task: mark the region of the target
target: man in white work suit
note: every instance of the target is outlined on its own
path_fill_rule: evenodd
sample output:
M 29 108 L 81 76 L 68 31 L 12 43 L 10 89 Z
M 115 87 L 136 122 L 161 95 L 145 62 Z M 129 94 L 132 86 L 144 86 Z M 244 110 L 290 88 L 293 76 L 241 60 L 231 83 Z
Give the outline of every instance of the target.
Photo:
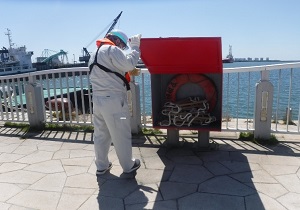
M 140 160 L 132 158 L 132 144 L 131 133 L 130 114 L 127 99 L 127 91 L 130 89 L 128 81 L 130 76 L 124 74 L 138 75 L 135 68 L 140 56 L 140 48 L 139 50 L 141 35 L 139 34 L 131 37 L 129 42 L 127 35 L 120 30 L 113 30 L 108 33 L 104 39 L 97 40 L 97 51 L 93 53 L 89 61 L 90 75 L 90 80 L 92 85 L 93 95 L 93 113 L 94 135 L 93 139 L 95 152 L 95 161 L 97 169 L 96 175 L 104 174 L 111 169 L 112 165 L 108 158 L 108 153 L 112 142 L 124 173 L 128 173 L 135 172 L 140 166 Z M 127 52 L 123 51 L 127 48 L 127 42 L 131 49 Z

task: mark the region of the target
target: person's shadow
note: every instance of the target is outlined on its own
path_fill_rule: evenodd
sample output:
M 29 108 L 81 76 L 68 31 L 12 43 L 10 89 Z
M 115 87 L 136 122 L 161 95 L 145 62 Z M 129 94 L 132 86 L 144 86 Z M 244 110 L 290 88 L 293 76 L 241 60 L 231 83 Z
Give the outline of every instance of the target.
M 188 210 L 188 209 L 195 210 L 215 210 L 224 209 L 237 210 L 250 209 L 261 210 L 266 209 L 261 199 L 261 194 L 256 188 L 258 183 L 262 182 L 273 183 L 272 177 L 260 177 L 268 175 L 259 169 L 259 165 L 250 163 L 248 154 L 245 154 L 243 150 L 237 150 L 238 143 L 240 147 L 249 148 L 249 145 L 245 144 L 240 141 L 229 140 L 229 141 L 223 139 L 219 141 L 219 150 L 204 150 L 200 149 L 193 143 L 186 141 L 178 147 L 168 148 L 164 147 L 160 147 L 157 154 L 165 166 L 163 177 L 165 178 L 159 183 L 159 192 L 162 194 L 158 196 L 152 207 L 153 210 L 169 209 Z M 283 207 L 279 204 L 277 205 L 275 200 L 271 201 L 273 207 Z
M 98 204 L 98 208 L 102 210 L 124 210 L 125 206 L 129 206 L 137 201 L 143 201 L 147 204 L 147 198 L 144 194 L 144 192 L 151 192 L 155 190 L 150 187 L 144 186 L 138 184 L 135 178 L 136 172 L 128 174 L 122 173 L 119 177 L 109 172 L 105 173 L 107 174 L 97 176 L 97 180 L 99 187 L 99 191 L 97 197 Z

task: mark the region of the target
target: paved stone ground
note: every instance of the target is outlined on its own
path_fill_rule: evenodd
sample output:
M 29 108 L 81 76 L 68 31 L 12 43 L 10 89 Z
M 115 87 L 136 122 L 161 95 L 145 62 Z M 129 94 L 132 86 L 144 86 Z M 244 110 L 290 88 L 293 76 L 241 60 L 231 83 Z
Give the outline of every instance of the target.
M 197 137 L 182 135 L 181 146 L 177 148 L 169 148 L 165 146 L 165 135 L 140 136 L 133 136 L 133 153 L 135 157 L 141 159 L 142 165 L 136 174 L 127 175 L 123 174 L 113 147 L 110 152 L 110 159 L 113 163 L 113 167 L 110 173 L 96 177 L 95 172 L 93 144 L 91 140 L 92 133 L 46 131 L 21 137 L 24 133 L 17 129 L 0 127 L 0 210 L 56 209 L 121 210 L 137 210 L 146 209 L 167 210 L 224 209 L 235 210 L 284 209 L 295 210 L 300 208 L 300 135 L 278 135 L 281 144 L 274 146 L 261 146 L 248 142 L 244 142 L 237 139 L 238 133 L 211 133 L 211 140 L 218 145 L 218 150 L 199 150 L 196 146 Z

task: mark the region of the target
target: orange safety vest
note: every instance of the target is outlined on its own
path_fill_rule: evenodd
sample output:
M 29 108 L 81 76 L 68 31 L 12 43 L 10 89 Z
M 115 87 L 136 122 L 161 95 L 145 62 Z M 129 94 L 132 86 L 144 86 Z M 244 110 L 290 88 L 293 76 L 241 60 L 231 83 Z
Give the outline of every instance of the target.
M 110 40 L 106 38 L 102 38 L 104 39 L 97 40 L 96 43 L 97 47 L 99 48 L 101 44 L 107 44 L 115 46 L 115 44 Z

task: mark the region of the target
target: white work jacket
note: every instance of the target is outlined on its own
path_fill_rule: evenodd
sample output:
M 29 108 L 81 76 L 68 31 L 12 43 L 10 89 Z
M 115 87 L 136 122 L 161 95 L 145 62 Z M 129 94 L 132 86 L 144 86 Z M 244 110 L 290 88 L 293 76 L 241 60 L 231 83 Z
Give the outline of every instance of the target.
M 98 52 L 97 58 L 97 62 L 102 65 L 113 71 L 117 72 L 125 76 L 125 73 L 134 69 L 139 59 L 140 55 L 140 50 L 138 47 L 134 47 L 131 51 L 127 53 L 120 49 L 119 47 L 106 44 L 101 46 Z M 99 66 L 94 65 L 93 69 L 90 76 L 90 80 L 92 85 L 93 90 L 93 94 L 97 95 L 97 93 L 103 94 L 104 93 L 116 93 L 121 92 L 126 93 L 126 86 L 124 86 L 124 82 L 118 77 L 115 74 L 106 72 L 98 67 Z M 89 66 L 94 62 L 95 58 L 96 50 L 92 55 L 89 61 Z

